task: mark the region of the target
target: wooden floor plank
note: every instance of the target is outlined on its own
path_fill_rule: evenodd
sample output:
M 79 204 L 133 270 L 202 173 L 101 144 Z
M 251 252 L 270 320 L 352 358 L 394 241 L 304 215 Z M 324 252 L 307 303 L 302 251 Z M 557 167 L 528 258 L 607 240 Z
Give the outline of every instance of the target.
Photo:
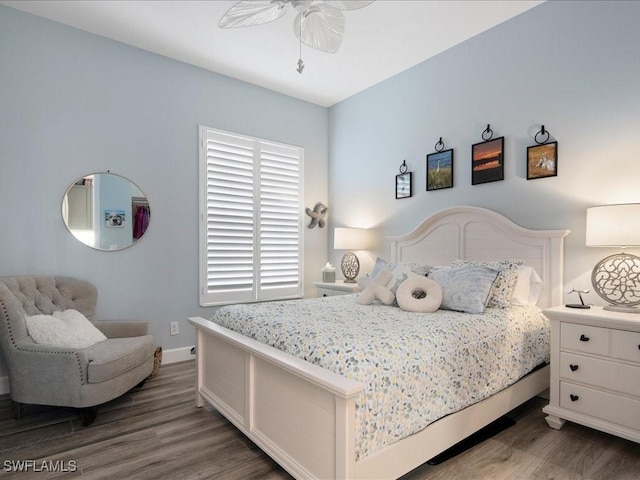
M 101 406 L 96 422 L 90 427 L 80 427 L 77 410 L 29 405 L 22 420 L 12 419 L 9 395 L 0 395 L 0 477 L 24 480 L 66 479 L 145 479 L 288 480 L 292 478 L 212 407 L 196 408 L 194 404 L 194 361 L 163 365 L 156 377 L 149 379 L 142 388 L 132 390 L 118 399 Z M 544 479 L 567 480 L 634 480 L 640 477 L 640 445 L 629 441 L 568 422 L 560 431 L 548 428 L 541 409 L 549 401 L 536 397 L 509 414 L 517 421 L 515 425 L 453 458 L 435 466 L 425 464 L 403 476 L 401 480 L 515 480 Z M 73 472 L 7 472 L 4 461 L 31 460 L 40 465 L 44 462 L 76 462 L 77 471 Z

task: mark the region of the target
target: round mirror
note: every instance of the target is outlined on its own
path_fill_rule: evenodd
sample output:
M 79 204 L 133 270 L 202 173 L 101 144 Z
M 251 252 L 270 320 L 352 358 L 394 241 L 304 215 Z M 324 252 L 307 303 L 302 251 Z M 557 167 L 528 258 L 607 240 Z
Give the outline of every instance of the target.
M 138 186 L 124 177 L 110 173 L 96 173 L 79 178 L 67 189 L 62 202 L 62 215 L 66 226 L 77 239 L 86 245 L 99 250 L 120 250 L 135 244 L 146 232 L 150 219 L 150 210 L 148 200 Z

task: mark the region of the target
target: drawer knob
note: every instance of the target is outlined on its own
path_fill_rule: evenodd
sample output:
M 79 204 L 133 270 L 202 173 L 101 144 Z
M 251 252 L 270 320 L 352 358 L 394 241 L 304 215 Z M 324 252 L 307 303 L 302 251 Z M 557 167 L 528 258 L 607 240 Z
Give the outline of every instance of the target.
M 591 339 L 583 334 L 582 333 L 579 340 L 583 342 L 587 342 Z
M 570 398 L 572 402 L 578 401 L 579 397 L 578 395 L 570 394 Z
M 578 370 L 579 366 L 574 364 L 570 364 L 570 367 L 571 371 L 576 372 L 574 371 Z

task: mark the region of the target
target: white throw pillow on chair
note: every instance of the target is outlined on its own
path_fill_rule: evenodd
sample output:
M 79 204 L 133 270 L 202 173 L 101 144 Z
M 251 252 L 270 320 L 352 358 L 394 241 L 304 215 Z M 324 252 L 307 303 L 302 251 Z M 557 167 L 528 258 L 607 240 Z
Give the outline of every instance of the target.
M 50 345 L 63 348 L 81 349 L 89 347 L 108 338 L 99 330 L 79 311 L 71 309 L 69 310 L 53 312 L 53 315 L 37 315 L 25 317 L 26 324 L 29 335 L 36 343 Z

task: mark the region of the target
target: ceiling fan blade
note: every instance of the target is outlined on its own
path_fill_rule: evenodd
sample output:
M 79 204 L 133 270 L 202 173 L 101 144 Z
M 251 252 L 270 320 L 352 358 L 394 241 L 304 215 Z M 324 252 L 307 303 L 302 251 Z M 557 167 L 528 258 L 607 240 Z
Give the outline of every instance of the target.
M 367 6 L 376 0 L 347 0 L 343 1 L 335 0 L 324 0 L 324 2 L 338 9 L 343 10 L 353 10 L 363 8 Z
M 330 53 L 337 52 L 341 44 L 344 32 L 345 22 L 343 14 L 337 9 L 329 5 L 323 4 L 312 5 L 308 10 L 297 15 L 294 21 L 294 30 L 296 37 L 309 47 Z
M 270 22 L 280 18 L 286 11 L 284 7 L 288 3 L 284 0 L 260 0 L 252 1 L 241 0 L 230 8 L 221 18 L 218 24 L 219 28 L 230 28 L 254 26 Z

